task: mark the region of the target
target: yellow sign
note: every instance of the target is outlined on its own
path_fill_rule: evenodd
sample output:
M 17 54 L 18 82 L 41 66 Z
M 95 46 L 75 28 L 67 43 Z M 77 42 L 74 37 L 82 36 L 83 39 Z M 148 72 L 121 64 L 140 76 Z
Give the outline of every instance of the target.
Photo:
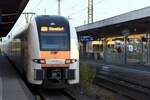
M 41 28 L 41 32 L 56 31 L 59 31 L 57 32 L 61 31 L 60 32 L 63 31 L 64 31 L 64 27 L 50 27 L 42 26 Z
M 41 32 L 47 32 L 48 31 L 48 27 L 44 26 L 42 27 L 41 28 Z
M 64 27 L 49 27 L 49 31 L 64 31 Z

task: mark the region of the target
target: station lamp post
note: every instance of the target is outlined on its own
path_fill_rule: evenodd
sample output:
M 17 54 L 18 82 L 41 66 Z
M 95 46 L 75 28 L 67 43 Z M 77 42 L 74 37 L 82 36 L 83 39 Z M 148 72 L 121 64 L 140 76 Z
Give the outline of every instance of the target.
M 127 64 L 127 43 L 128 35 L 131 33 L 129 29 L 124 29 L 123 28 L 122 33 L 124 36 L 124 64 Z

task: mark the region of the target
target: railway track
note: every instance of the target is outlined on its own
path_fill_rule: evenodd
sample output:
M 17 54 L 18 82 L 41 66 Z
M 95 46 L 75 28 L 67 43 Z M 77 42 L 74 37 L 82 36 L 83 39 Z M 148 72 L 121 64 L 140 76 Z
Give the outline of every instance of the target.
M 124 67 L 120 66 L 110 65 L 102 64 L 91 62 L 86 62 L 90 68 L 96 68 L 96 75 L 95 82 L 98 86 L 103 87 L 109 90 L 118 94 L 129 98 L 133 100 L 149 100 L 150 96 L 150 72 L 147 70 L 142 70 L 142 66 L 138 69 L 134 69 L 127 66 L 128 67 L 122 66 Z
M 36 95 L 36 99 L 39 100 L 77 100 L 72 94 L 64 90 L 45 90 L 41 89 L 43 90 L 38 90 L 38 95 Z
M 121 79 L 108 73 L 109 72 L 97 71 L 96 82 L 97 85 L 101 86 L 110 90 L 117 93 L 122 95 L 125 96 L 129 97 L 130 99 L 139 100 L 149 100 L 150 96 L 150 88 L 144 86 L 139 84 L 135 84 L 135 82 L 128 81 L 128 80 Z

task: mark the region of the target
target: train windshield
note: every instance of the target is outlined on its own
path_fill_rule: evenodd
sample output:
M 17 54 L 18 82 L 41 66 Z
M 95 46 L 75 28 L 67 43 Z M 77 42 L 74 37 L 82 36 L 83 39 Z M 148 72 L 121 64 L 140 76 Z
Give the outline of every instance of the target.
M 40 35 L 40 45 L 42 46 L 40 46 L 42 50 L 68 50 L 69 48 L 69 37 L 67 33 L 59 32 L 47 32 L 49 33 L 45 32 L 41 32 Z
M 70 49 L 70 28 L 68 20 L 67 21 L 64 17 L 58 16 L 52 16 L 44 15 L 42 16 L 37 16 L 36 19 L 37 26 L 38 30 L 40 46 L 40 49 L 43 50 L 47 51 L 48 50 L 61 50 L 66 51 Z

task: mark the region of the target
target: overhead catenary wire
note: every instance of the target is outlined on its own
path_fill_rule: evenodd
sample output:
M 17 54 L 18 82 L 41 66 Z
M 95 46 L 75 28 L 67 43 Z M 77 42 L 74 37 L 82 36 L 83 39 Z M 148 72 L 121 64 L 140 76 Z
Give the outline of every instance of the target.
M 96 5 L 97 5 L 107 0 L 100 0 L 97 2 L 93 4 Z
M 38 3 L 37 0 L 32 1 L 35 2 L 37 2 L 34 6 L 31 7 L 33 8 L 29 9 L 34 12 L 35 8 L 38 8 L 36 7 L 42 4 L 41 1 L 43 0 L 39 0 Z
M 70 9 L 74 9 L 83 5 L 80 4 L 83 4 L 79 2 L 77 3 L 76 3 L 70 7 L 68 6 L 67 6 L 64 8 L 65 10 Z
M 77 11 L 70 14 L 68 15 L 70 16 L 80 13 L 86 10 L 87 10 L 88 6 L 85 7 Z M 100 4 L 104 2 L 106 0 L 100 0 L 95 3 L 94 2 L 94 6 Z
M 35 15 L 36 15 L 35 11 L 34 11 L 36 7 L 37 9 L 37 4 L 39 6 L 40 5 L 42 0 L 39 0 L 38 2 L 29 9 L 29 11 L 25 11 L 21 14 L 24 14 L 26 22 L 27 23 L 29 23 L 31 20 L 34 14 Z M 37 1 L 33 0 L 32 3 Z

